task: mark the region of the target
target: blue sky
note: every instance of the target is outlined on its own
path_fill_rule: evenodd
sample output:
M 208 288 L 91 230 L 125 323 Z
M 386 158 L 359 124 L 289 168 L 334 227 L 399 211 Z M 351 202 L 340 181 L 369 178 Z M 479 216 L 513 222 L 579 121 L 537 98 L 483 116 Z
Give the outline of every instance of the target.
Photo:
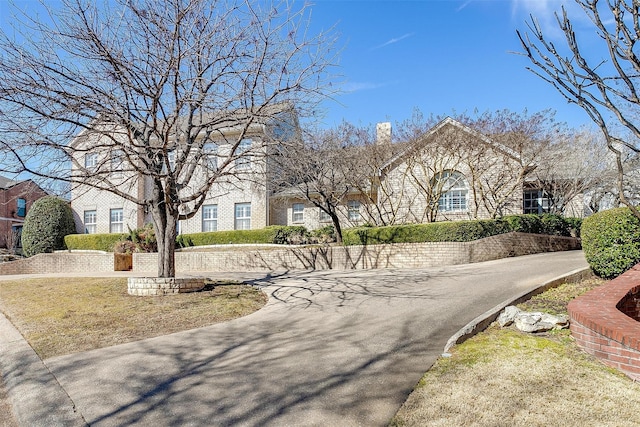
M 504 109 L 520 112 L 526 109 L 530 112 L 551 108 L 557 112 L 556 118 L 575 127 L 590 123 L 585 113 L 577 106 L 568 104 L 551 86 L 524 68 L 530 64 L 528 58 L 512 53 L 522 51 L 515 29 L 526 29 L 526 21 L 532 13 L 550 36 L 561 36 L 553 25 L 553 12 L 565 4 L 578 16 L 583 15 L 571 1 L 553 0 L 424 0 L 402 1 L 376 0 L 315 0 L 313 10 L 313 24 L 325 28 L 334 23 L 341 35 L 340 42 L 344 49 L 341 56 L 341 69 L 346 93 L 337 98 L 338 102 L 326 103 L 325 124 L 332 125 L 344 120 L 363 125 L 384 121 L 396 122 L 410 118 L 414 107 L 426 114 L 438 115 Z M 579 30 L 590 31 L 587 23 Z
M 553 14 L 563 3 L 573 12 L 578 12 L 573 0 L 313 0 L 312 25 L 315 30 L 326 29 L 335 25 L 340 35 L 338 46 L 342 49 L 339 72 L 345 93 L 324 104 L 324 125 L 333 126 L 344 120 L 363 125 L 384 121 L 398 122 L 410 118 L 415 107 L 425 114 L 439 115 L 503 109 L 534 112 L 550 108 L 557 111 L 557 119 L 575 127 L 589 123 L 588 117 L 578 106 L 568 104 L 550 85 L 526 70 L 528 59 L 513 53 L 522 51 L 515 30 L 524 28 L 530 13 L 534 14 L 549 34 L 559 36 L 552 23 Z M 7 26 L 9 0 L 0 0 L 0 25 Z M 13 0 L 18 6 L 37 9 L 37 0 Z M 581 30 L 590 31 L 589 24 Z

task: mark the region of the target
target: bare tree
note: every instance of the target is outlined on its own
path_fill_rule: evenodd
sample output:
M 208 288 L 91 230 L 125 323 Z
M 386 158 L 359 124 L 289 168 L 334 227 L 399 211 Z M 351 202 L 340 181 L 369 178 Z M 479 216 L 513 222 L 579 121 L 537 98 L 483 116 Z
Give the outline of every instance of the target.
M 541 155 L 536 168 L 530 175 L 527 180 L 530 185 L 544 190 L 549 198 L 549 211 L 553 213 L 576 216 L 583 216 L 586 198 L 596 203 L 599 195 L 604 196 L 603 188 L 610 194 L 615 190 L 615 175 L 612 170 L 613 162 L 613 157 L 606 147 L 594 132 L 585 129 L 576 133 L 564 135 L 559 139 Z
M 580 40 L 574 29 L 573 20 L 564 7 L 556 17 L 557 23 L 564 36 L 563 48 L 559 48 L 544 33 L 534 16 L 528 24 L 528 32 L 517 32 L 526 55 L 534 65 L 530 70 L 550 84 L 571 103 L 579 105 L 603 133 L 607 147 L 615 156 L 618 192 L 621 202 L 628 206 L 639 219 L 640 212 L 626 196 L 626 178 L 628 174 L 624 162 L 625 152 L 640 153 L 640 128 L 637 121 L 640 110 L 639 82 L 640 60 L 637 55 L 637 44 L 640 39 L 640 9 L 636 0 L 575 0 L 594 26 L 601 51 L 599 55 L 587 55 L 581 47 L 594 40 Z
M 278 155 L 272 157 L 271 161 L 275 163 L 271 180 L 277 196 L 285 198 L 292 197 L 307 200 L 329 216 L 335 229 L 337 242 L 342 243 L 342 229 L 341 216 L 344 216 L 343 208 L 348 196 L 360 196 L 362 191 L 366 191 L 371 182 L 371 170 L 362 167 L 360 160 L 364 154 L 362 142 L 366 141 L 365 130 L 345 122 L 333 129 L 306 131 L 298 144 L 284 144 L 280 146 Z
M 6 169 L 65 181 L 73 185 L 86 185 L 115 194 L 150 211 L 158 241 L 159 253 L 158 277 L 175 276 L 174 254 L 177 220 L 193 217 L 215 183 L 251 177 L 238 175 L 237 163 L 265 153 L 266 139 L 259 146 L 243 147 L 243 140 L 256 128 L 281 120 L 282 105 L 294 105 L 300 117 L 308 113 L 327 93 L 333 41 L 328 34 L 309 35 L 307 6 L 295 7 L 289 1 L 261 2 L 250 0 L 113 0 L 99 6 L 81 0 L 63 0 L 61 8 L 49 8 L 47 20 L 22 16 L 14 28 L 20 37 L 0 34 L 0 149 Z M 214 167 L 209 167 L 210 143 L 223 141 L 227 150 Z M 131 190 L 144 179 L 151 187 L 145 194 Z M 93 152 L 104 154 L 97 161 L 83 162 L 84 156 Z M 278 140 L 278 131 L 271 138 Z

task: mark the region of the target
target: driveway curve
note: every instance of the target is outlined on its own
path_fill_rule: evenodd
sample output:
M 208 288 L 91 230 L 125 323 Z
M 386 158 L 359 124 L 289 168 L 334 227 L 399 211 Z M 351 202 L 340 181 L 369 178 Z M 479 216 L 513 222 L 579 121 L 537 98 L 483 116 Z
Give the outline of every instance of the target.
M 441 353 L 449 337 L 471 320 L 502 302 L 534 288 L 546 281 L 586 265 L 582 252 L 574 251 L 513 258 L 476 264 L 409 270 L 360 270 L 275 273 L 253 279 L 270 297 L 267 306 L 254 314 L 222 324 L 107 348 L 49 359 L 44 361 L 86 422 L 92 426 L 259 426 L 272 425 L 373 426 L 386 425 L 423 374 Z

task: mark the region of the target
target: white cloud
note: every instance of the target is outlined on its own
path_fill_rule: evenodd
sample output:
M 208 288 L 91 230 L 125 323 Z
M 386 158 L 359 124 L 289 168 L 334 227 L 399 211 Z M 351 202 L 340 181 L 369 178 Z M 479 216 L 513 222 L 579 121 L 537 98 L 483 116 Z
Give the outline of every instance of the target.
M 414 33 L 408 33 L 396 38 L 393 38 L 382 44 L 374 47 L 370 50 L 374 50 L 379 49 L 398 42 L 414 35 Z
M 365 82 L 347 82 L 342 86 L 342 90 L 343 90 L 347 93 L 352 93 L 360 91 L 371 90 L 386 86 L 387 85 L 383 83 Z
M 512 17 L 516 22 L 518 27 L 524 30 L 526 25 L 523 22 L 530 22 L 532 16 L 540 26 L 544 34 L 552 38 L 562 38 L 563 34 L 559 28 L 556 16 L 556 13 L 561 16 L 563 6 L 574 23 L 580 23 L 588 20 L 581 8 L 576 4 L 574 0 L 511 0 L 511 9 Z

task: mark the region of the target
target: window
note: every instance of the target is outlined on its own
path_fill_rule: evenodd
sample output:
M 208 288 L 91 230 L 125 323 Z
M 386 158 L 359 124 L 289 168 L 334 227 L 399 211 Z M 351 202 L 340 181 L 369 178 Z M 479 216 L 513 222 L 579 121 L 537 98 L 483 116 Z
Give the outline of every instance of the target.
M 204 159 L 204 164 L 206 168 L 212 171 L 217 170 L 217 162 L 218 148 L 217 144 L 213 143 L 205 143 L 203 147 Z
M 361 219 L 360 208 L 360 202 L 355 200 L 351 200 L 347 202 L 348 213 L 348 217 L 349 221 L 358 221 Z
M 238 146 L 236 150 L 236 156 L 240 156 L 235 161 L 235 167 L 238 169 L 245 169 L 249 168 L 251 160 L 251 156 L 247 154 L 243 155 L 246 152 L 251 148 L 252 144 L 252 139 L 242 139 Z
M 523 214 L 539 214 L 551 212 L 550 211 L 552 204 L 551 198 L 548 193 L 543 190 L 535 189 L 537 190 L 528 190 L 524 192 L 523 197 Z
M 300 203 L 294 203 L 292 207 L 292 222 L 296 223 L 300 223 L 304 221 L 304 204 Z
M 461 173 L 454 171 L 444 171 L 436 176 L 434 180 L 434 192 L 439 193 L 438 210 L 444 212 L 459 212 L 467 210 L 468 187 L 465 178 Z
M 175 150 L 172 150 L 167 152 L 167 157 L 169 165 L 170 170 L 173 171 L 175 170 L 176 164 L 176 155 Z
M 18 198 L 17 201 L 17 208 L 16 215 L 19 217 L 25 217 L 26 215 L 26 199 L 22 198 Z
M 323 210 L 321 208 L 319 211 L 319 221 L 322 222 L 332 222 L 332 219 L 330 215 Z
M 124 229 L 123 225 L 123 209 L 110 209 L 110 233 L 122 233 Z
M 84 211 L 84 216 L 85 234 L 95 234 L 97 231 L 97 212 L 94 210 L 90 210 L 88 211 Z
M 124 152 L 121 150 L 113 150 L 110 157 L 111 163 L 110 165 L 111 167 L 112 176 L 117 177 L 122 176 L 122 172 L 124 164 Z
M 251 203 L 239 203 L 235 205 L 235 230 L 247 230 L 251 229 Z
M 84 167 L 89 170 L 94 170 L 97 168 L 98 158 L 98 154 L 96 153 L 86 153 L 84 157 Z
M 202 231 L 204 232 L 213 231 L 217 231 L 217 215 L 218 217 L 217 209 L 217 205 L 204 205 L 202 209 Z

